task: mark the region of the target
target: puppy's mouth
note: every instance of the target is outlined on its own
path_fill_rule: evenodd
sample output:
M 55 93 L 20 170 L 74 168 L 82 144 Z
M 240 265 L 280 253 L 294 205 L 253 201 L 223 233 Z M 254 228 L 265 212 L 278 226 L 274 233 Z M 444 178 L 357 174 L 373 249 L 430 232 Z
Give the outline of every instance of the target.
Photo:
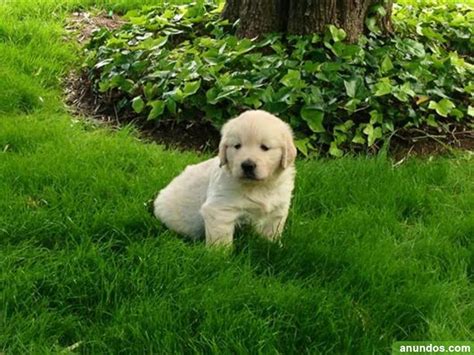
M 255 174 L 246 174 L 244 173 L 241 177 L 240 175 L 240 180 L 248 182 L 257 182 L 262 181 L 265 179 L 257 177 Z
M 248 172 L 244 171 L 243 176 L 244 178 L 251 179 L 256 179 L 256 176 L 254 172 L 252 171 L 253 172 Z

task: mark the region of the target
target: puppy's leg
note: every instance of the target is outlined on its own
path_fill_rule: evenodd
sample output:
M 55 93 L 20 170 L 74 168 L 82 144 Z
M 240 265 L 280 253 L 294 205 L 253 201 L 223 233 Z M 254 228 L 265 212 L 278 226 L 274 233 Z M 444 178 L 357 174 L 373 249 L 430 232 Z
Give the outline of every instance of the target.
M 287 217 L 287 212 L 282 215 L 281 213 L 273 215 L 267 217 L 262 221 L 256 225 L 257 232 L 261 235 L 267 239 L 271 241 L 275 241 L 279 240 L 282 234 Z
M 231 246 L 233 241 L 233 236 L 235 225 L 238 215 L 234 210 L 222 207 L 222 206 L 205 203 L 201 208 L 201 214 L 205 223 L 206 245 L 211 246 Z

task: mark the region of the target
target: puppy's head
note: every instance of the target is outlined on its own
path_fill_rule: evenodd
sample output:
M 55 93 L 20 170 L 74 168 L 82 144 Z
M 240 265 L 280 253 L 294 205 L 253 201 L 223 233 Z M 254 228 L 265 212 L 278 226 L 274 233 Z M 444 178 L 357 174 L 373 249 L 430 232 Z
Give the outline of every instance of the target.
M 296 156 L 296 149 L 293 142 L 293 135 L 290 126 L 270 113 L 259 110 L 245 111 L 239 116 L 227 122 L 222 129 L 222 136 L 219 148 L 219 155 L 221 167 L 225 165 L 233 177 L 246 181 L 264 181 L 292 165 Z

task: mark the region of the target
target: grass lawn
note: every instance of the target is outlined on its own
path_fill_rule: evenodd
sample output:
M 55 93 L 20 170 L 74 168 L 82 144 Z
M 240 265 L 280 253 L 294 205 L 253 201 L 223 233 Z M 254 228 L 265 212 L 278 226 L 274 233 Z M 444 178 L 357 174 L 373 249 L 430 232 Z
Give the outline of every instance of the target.
M 65 73 L 82 62 L 76 47 L 63 41 L 62 21 L 68 11 L 93 4 L 93 0 L 33 1 L 0 2 L 0 350 L 7 354 L 60 352 L 133 353 L 209 352 L 214 353 L 374 353 L 388 352 L 394 340 L 472 340 L 474 331 L 473 277 L 474 265 L 474 157 L 466 153 L 454 157 L 419 160 L 412 159 L 396 168 L 386 157 L 299 161 L 295 195 L 282 249 L 266 242 L 245 230 L 237 235 L 236 252 L 231 255 L 206 248 L 203 243 L 189 244 L 162 227 L 143 205 L 187 164 L 207 158 L 190 153 L 173 152 L 139 140 L 130 127 L 117 131 L 96 128 L 67 114 L 61 100 L 60 82 Z M 142 1 L 117 1 L 96 1 L 105 8 L 116 2 L 123 9 L 132 8 Z

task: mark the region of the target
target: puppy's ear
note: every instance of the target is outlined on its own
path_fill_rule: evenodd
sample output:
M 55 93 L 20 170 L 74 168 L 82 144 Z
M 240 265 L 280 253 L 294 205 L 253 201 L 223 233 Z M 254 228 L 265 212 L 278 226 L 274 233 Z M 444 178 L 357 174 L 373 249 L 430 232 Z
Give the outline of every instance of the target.
M 226 145 L 224 139 L 222 139 L 219 145 L 219 151 L 218 156 L 220 160 L 219 168 L 227 164 L 227 143 Z
M 225 124 L 224 124 L 221 130 L 221 139 L 219 145 L 219 151 L 218 156 L 220 160 L 220 162 L 219 166 L 221 167 L 227 164 L 228 160 L 227 159 L 227 135 L 229 124 L 232 121 L 229 121 Z
M 281 165 L 284 169 L 291 165 L 294 161 L 296 157 L 297 153 L 297 150 L 294 144 L 293 137 L 293 135 L 291 130 L 288 126 L 288 129 L 286 133 L 285 131 L 284 137 L 283 152 L 282 154 Z

